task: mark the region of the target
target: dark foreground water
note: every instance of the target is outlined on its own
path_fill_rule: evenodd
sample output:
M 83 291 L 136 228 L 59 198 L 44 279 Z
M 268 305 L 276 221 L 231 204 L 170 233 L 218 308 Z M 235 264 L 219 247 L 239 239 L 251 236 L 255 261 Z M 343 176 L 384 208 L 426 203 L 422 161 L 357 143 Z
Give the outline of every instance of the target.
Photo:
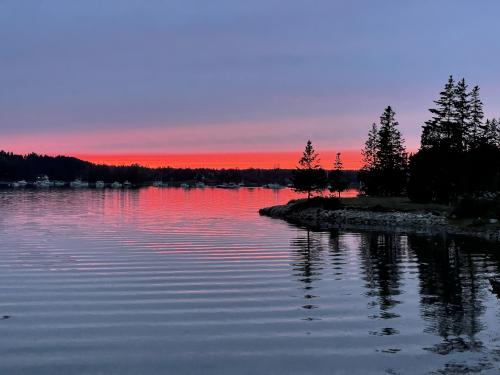
M 257 216 L 258 207 L 285 202 L 293 195 L 288 191 L 199 189 L 148 189 L 123 191 L 70 190 L 38 191 L 0 191 L 0 374 L 320 374 L 499 374 L 500 357 L 500 302 L 490 290 L 489 277 L 499 275 L 500 251 L 498 245 L 447 238 L 434 238 L 361 232 L 310 232 L 273 219 Z

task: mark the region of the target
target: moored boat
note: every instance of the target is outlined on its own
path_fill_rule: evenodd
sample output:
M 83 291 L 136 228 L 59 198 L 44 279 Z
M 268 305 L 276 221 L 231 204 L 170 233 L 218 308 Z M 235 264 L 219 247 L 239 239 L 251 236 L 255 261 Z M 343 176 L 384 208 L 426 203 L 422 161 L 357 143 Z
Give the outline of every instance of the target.
M 27 186 L 28 183 L 24 180 L 19 180 L 21 181 L 17 181 L 10 184 L 11 187 L 23 187 Z
M 154 181 L 153 184 L 154 187 L 163 187 L 168 185 L 162 181 Z
M 227 189 L 236 189 L 240 188 L 240 185 L 233 183 L 225 183 L 217 185 L 217 187 Z
M 88 182 L 85 182 L 80 179 L 76 179 L 70 183 L 70 186 L 74 188 L 82 188 L 87 187 L 89 186 Z
M 265 188 L 274 189 L 282 189 L 285 187 L 277 183 L 270 183 L 266 185 L 264 185 Z
M 37 187 L 41 188 L 45 188 L 49 187 L 53 185 L 50 181 L 47 175 L 43 175 L 45 176 L 39 176 L 34 183 L 34 186 Z

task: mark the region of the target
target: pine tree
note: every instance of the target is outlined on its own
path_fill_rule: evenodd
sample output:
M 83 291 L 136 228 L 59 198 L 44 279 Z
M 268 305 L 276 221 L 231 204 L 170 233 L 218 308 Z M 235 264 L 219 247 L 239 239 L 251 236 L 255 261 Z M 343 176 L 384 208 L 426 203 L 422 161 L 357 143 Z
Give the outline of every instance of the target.
M 483 105 L 479 95 L 479 87 L 475 86 L 470 93 L 470 113 L 469 130 L 467 135 L 468 137 L 467 143 L 469 149 L 473 149 L 477 147 L 481 138 L 481 134 L 484 130 L 483 119 L 484 118 Z
M 319 155 L 315 150 L 310 140 L 308 140 L 305 149 L 301 158 L 299 161 L 299 165 L 295 171 L 292 178 L 294 190 L 301 192 L 306 192 L 309 200 L 313 192 L 318 192 L 324 190 L 327 184 L 326 173 L 320 166 L 319 161 Z
M 455 92 L 453 118 L 453 125 L 451 131 L 451 144 L 454 149 L 462 152 L 466 147 L 469 130 L 471 113 L 470 112 L 470 103 L 469 99 L 470 93 L 466 91 L 468 87 L 464 78 L 457 83 L 455 88 Z
M 367 141 L 365 142 L 365 146 L 362 151 L 363 165 L 362 169 L 367 171 L 373 169 L 376 164 L 376 160 L 378 140 L 378 131 L 377 124 L 373 123 L 368 135 Z
M 380 118 L 380 126 L 373 124 L 362 152 L 364 164 L 359 176 L 364 192 L 370 195 L 398 195 L 402 193 L 406 184 L 407 154 L 404 145 L 404 141 L 398 128 L 398 123 L 395 119 L 395 113 L 389 105 Z
M 380 126 L 377 139 L 376 164 L 381 168 L 397 169 L 403 167 L 406 159 L 406 153 L 402 136 L 398 128 L 399 124 L 395 119 L 395 113 L 389 105 L 384 111 L 384 112 L 380 118 Z
M 320 168 L 320 163 L 319 154 L 315 151 L 311 141 L 309 139 L 308 141 L 305 148 L 305 149 L 301 158 L 299 161 L 299 165 L 304 169 L 316 169 Z
M 450 76 L 438 100 L 434 101 L 437 106 L 437 108 L 428 109 L 433 115 L 432 119 L 425 122 L 423 129 L 421 141 L 421 145 L 423 149 L 427 149 L 437 147 L 441 147 L 448 148 L 452 146 L 455 121 L 456 115 L 455 116 L 456 91 L 454 79 Z
M 376 167 L 380 172 L 382 191 L 383 195 L 396 195 L 401 194 L 405 184 L 407 161 L 407 154 L 404 145 L 404 141 L 398 128 L 399 124 L 395 119 L 395 113 L 389 105 L 384 111 L 380 119 L 380 127 L 378 133 L 378 137 L 376 157 Z
M 484 146 L 485 145 L 496 147 L 499 147 L 499 140 L 500 130 L 499 126 L 500 126 L 498 119 L 487 119 L 485 123 L 482 126 L 482 130 L 480 135 L 479 144 Z
M 341 158 L 341 153 L 337 153 L 334 165 L 334 170 L 330 173 L 329 178 L 329 188 L 330 192 L 337 192 L 339 197 L 340 197 L 342 191 L 344 191 L 347 189 L 348 185 L 345 178 L 343 168 L 343 164 Z
M 492 120 L 493 124 L 492 127 L 494 130 L 493 135 L 494 139 L 493 141 L 493 145 L 499 149 L 500 149 L 500 118 L 498 119 L 494 119 Z

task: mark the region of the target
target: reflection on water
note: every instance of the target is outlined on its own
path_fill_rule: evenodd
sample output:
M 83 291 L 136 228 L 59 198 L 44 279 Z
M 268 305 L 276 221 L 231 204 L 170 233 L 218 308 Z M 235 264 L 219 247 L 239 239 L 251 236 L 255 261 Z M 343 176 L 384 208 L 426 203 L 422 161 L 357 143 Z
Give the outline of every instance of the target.
M 295 196 L 288 190 L 241 189 L 237 190 L 206 189 L 190 190 L 152 188 L 126 191 L 0 191 L 0 374 L 139 374 L 267 374 L 431 374 L 497 374 L 500 367 L 499 299 L 490 291 L 489 278 L 500 276 L 498 245 L 453 237 L 431 237 L 371 232 L 313 232 L 256 214 L 258 207 L 285 202 Z

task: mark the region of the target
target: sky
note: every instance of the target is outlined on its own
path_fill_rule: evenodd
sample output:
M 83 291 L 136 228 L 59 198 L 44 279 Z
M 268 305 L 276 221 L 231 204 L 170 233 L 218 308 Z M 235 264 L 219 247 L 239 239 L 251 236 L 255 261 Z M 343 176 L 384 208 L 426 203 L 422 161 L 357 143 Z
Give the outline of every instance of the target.
M 370 126 L 389 104 L 394 108 L 409 150 L 418 148 L 421 126 L 429 116 L 428 110 L 450 74 L 480 86 L 487 116 L 500 117 L 500 38 L 500 1 L 424 0 L 414 1 L 388 0 L 279 0 L 178 0 L 0 0 L 0 148 L 16 152 L 81 155 L 94 158 L 155 155 L 156 160 L 165 155 L 184 155 L 184 164 L 190 164 L 186 155 L 211 155 L 217 166 L 232 163 L 241 155 L 258 155 L 262 153 L 300 153 L 309 138 L 324 155 L 359 153 Z

